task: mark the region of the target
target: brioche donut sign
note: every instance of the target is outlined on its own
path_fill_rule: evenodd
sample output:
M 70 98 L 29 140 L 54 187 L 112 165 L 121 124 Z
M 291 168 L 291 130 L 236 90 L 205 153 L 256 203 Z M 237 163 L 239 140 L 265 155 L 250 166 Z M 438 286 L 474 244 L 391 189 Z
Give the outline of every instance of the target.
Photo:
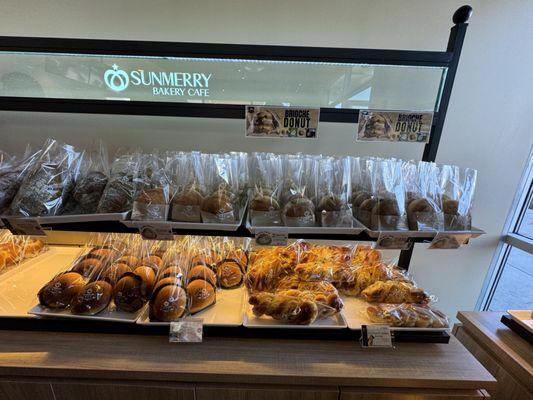
M 360 110 L 359 117 L 356 140 L 359 141 L 381 141 L 404 142 L 426 143 L 429 141 L 433 117 L 433 112 L 395 111 L 371 110 Z
M 246 137 L 292 138 L 302 138 L 313 139 L 317 138 L 320 109 L 316 108 L 289 107 L 273 106 L 246 106 L 245 116 L 246 114 Z

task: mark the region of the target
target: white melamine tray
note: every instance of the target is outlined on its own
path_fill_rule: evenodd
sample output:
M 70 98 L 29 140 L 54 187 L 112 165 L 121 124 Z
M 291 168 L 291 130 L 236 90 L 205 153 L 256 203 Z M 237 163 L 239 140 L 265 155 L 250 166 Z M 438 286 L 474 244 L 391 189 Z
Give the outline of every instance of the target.
M 507 311 L 515 321 L 531 333 L 533 333 L 533 310 L 507 310 Z
M 114 305 L 112 301 L 111 304 L 104 310 L 94 316 L 78 315 L 73 314 L 68 310 L 55 310 L 42 307 L 38 304 L 29 310 L 28 313 L 36 316 L 50 318 L 73 319 L 107 321 L 115 322 L 134 323 L 139 317 L 143 309 L 143 308 L 134 313 L 130 313 L 118 310 Z
M 36 303 L 37 299 L 37 293 L 43 285 L 47 283 L 51 278 L 68 267 L 80 253 L 80 248 L 76 247 L 58 246 L 49 246 L 48 250 L 34 258 L 23 261 L 19 266 L 9 267 L 11 269 L 0 275 L 0 317 L 30 317 L 27 313 L 28 309 Z
M 365 301 L 354 297 L 342 296 L 344 307 L 342 311 L 347 322 L 348 328 L 352 330 L 360 330 L 362 325 L 369 324 L 375 324 L 365 317 L 366 309 L 369 304 Z M 407 327 L 390 327 L 391 331 L 432 331 L 436 332 L 449 330 L 449 328 L 429 328 Z
M 243 321 L 243 307 L 245 291 L 244 287 L 226 290 L 224 289 L 218 290 L 216 294 L 216 303 L 212 306 L 204 310 L 193 315 L 193 317 L 203 319 L 203 326 L 209 326 L 234 327 L 241 326 Z M 169 326 L 170 322 L 164 322 L 150 321 L 148 308 L 146 306 L 137 322 L 138 324 L 142 325 L 165 326 Z

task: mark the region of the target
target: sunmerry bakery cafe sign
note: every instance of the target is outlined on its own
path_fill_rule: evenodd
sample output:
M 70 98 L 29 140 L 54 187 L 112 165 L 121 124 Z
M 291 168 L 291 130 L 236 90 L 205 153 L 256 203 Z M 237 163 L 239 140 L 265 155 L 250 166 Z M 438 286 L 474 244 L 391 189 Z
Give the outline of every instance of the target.
M 104 81 L 108 88 L 115 92 L 123 92 L 131 86 L 144 87 L 150 88 L 154 96 L 170 96 L 209 97 L 209 84 L 213 75 L 209 74 L 194 72 L 180 72 L 148 71 L 140 69 L 128 71 L 121 70 L 118 65 L 114 64 L 111 68 L 105 71 L 104 76 Z

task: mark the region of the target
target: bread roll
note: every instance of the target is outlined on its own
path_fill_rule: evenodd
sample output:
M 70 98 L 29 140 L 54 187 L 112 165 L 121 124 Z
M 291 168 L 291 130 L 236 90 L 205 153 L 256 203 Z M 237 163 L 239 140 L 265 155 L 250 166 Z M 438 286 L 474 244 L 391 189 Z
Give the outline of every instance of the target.
M 146 296 L 149 296 L 154 288 L 156 276 L 154 271 L 152 268 L 145 266 L 141 266 L 136 268 L 133 272 L 142 279 L 143 283 L 143 288 Z
M 435 210 L 428 200 L 425 198 L 420 198 L 410 202 L 407 208 L 407 212 L 409 229 L 414 230 L 418 230 L 419 226 L 418 225 L 417 213 L 430 213 L 435 214 Z
M 278 201 L 273 197 L 268 195 L 262 194 L 257 194 L 252 200 L 250 204 L 250 209 L 256 211 L 263 211 L 263 212 L 279 210 L 280 208 Z
M 310 216 L 314 216 L 315 208 L 313 202 L 306 197 L 302 195 L 293 196 L 285 206 L 284 211 L 285 216 L 293 218 L 298 218 Z
M 83 259 L 73 266 L 71 270 L 82 275 L 82 276 L 86 278 L 97 273 L 102 269 L 103 265 L 101 261 L 97 258 L 87 258 Z
M 141 259 L 139 265 L 151 267 L 157 271 L 162 265 L 162 261 L 161 257 L 155 255 L 151 255 Z
M 163 269 L 161 273 L 160 278 L 161 279 L 168 277 L 184 277 L 185 275 L 183 268 L 179 266 L 173 265 L 175 266 L 169 266 Z
M 325 211 L 327 212 L 340 211 L 343 204 L 341 199 L 337 196 L 332 194 L 328 194 L 328 195 L 323 196 L 318 205 L 317 210 L 318 211 L 320 212 Z
M 166 277 L 159 280 L 155 285 L 153 290 L 154 294 L 159 288 L 163 286 L 168 285 L 182 286 L 183 280 L 183 278 L 170 276 L 171 277 Z
M 223 288 L 232 288 L 240 285 L 243 281 L 243 270 L 241 266 L 238 262 L 231 260 L 224 260 L 217 265 L 217 270 L 216 274 L 218 279 L 219 285 Z
M 154 293 L 150 302 L 149 312 L 150 314 L 150 319 L 163 322 L 168 322 L 175 321 L 182 317 L 186 311 L 187 301 L 187 296 L 185 290 L 179 286 L 171 285 L 165 285 L 159 287 Z
M 101 279 L 109 282 L 113 287 L 123 275 L 129 272 L 131 272 L 131 268 L 127 264 L 121 263 L 115 263 L 108 268 L 100 277 L 95 277 L 95 279 Z
M 139 276 L 132 273 L 128 273 L 119 279 L 114 288 L 113 293 L 114 304 L 121 310 L 128 312 L 134 312 L 140 309 L 146 303 L 146 293 L 143 289 L 143 281 Z
M 38 297 L 40 305 L 48 308 L 59 309 L 65 308 L 70 304 L 73 299 L 85 285 L 85 281 L 79 272 L 67 272 L 55 277 L 42 288 L 38 291 Z
M 123 256 L 122 256 L 115 261 L 115 263 L 122 263 L 126 264 L 131 268 L 138 266 L 140 261 L 138 257 L 130 255 L 125 255 Z
M 201 208 L 202 211 L 217 215 L 229 213 L 234 211 L 233 205 L 229 196 L 224 193 L 216 192 L 202 201 Z
M 199 192 L 194 189 L 188 189 L 175 195 L 172 200 L 172 204 L 183 206 L 200 206 L 204 198 Z
M 210 283 L 204 280 L 199 279 L 193 281 L 188 284 L 187 289 L 187 294 L 188 294 L 190 303 L 189 310 L 192 313 L 196 313 L 206 308 L 215 303 L 216 299 L 216 295 L 214 286 Z
M 204 265 L 197 265 L 190 269 L 187 278 L 189 283 L 195 280 L 204 280 L 208 282 L 212 285 L 216 285 L 216 275 L 211 269 Z
M 112 296 L 112 287 L 107 281 L 95 281 L 84 286 L 73 299 L 71 310 L 73 314 L 86 315 L 94 315 L 105 309 L 108 305 Z

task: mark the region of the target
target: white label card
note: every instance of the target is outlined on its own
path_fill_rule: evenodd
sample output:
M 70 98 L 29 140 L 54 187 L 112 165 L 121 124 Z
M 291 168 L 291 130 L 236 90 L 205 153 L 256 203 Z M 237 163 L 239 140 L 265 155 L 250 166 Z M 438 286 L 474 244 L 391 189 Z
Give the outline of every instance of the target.
M 256 244 L 260 245 L 273 246 L 286 246 L 288 243 L 288 229 L 284 228 L 261 228 L 255 232 L 255 240 Z
M 411 244 L 408 239 L 410 237 L 408 232 L 380 232 L 379 236 L 374 246 L 375 249 L 384 249 L 405 250 L 409 249 Z
M 19 235 L 42 236 L 47 236 L 37 219 L 33 218 L 16 218 L 7 220 L 7 223 L 10 230 L 14 235 Z
M 203 338 L 203 319 L 199 318 L 182 318 L 184 319 L 170 323 L 169 342 L 172 343 L 197 343 L 202 342 Z
M 173 240 L 174 238 L 172 230 L 172 227 L 163 223 L 149 223 L 151 224 L 146 224 L 139 227 L 139 231 L 141 235 L 144 239 L 153 240 Z
M 376 325 L 361 325 L 361 343 L 362 347 L 367 348 L 392 348 L 392 334 L 388 325 L 374 324 Z
M 431 249 L 457 249 L 466 244 L 467 244 L 472 234 L 468 233 L 458 233 L 442 232 L 438 232 L 436 236 L 433 239 L 428 248 Z

